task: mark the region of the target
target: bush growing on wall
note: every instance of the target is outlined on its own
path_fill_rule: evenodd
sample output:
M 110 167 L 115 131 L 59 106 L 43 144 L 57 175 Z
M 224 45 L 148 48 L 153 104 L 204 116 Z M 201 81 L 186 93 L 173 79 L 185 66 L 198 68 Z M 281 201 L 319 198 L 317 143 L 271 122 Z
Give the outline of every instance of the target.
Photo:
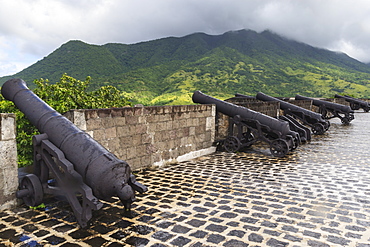
M 93 91 L 88 90 L 91 78 L 87 77 L 85 81 L 78 80 L 64 73 L 59 82 L 52 84 L 47 80 L 39 79 L 34 81 L 36 88 L 32 91 L 36 94 L 54 109 L 62 114 L 72 109 L 91 109 L 116 107 L 131 106 L 131 102 L 126 98 L 125 93 L 112 86 L 103 86 Z M 0 112 L 5 113 L 16 113 L 17 133 L 18 165 L 21 167 L 31 165 L 33 161 L 32 136 L 38 134 L 37 130 L 25 117 L 23 113 L 18 110 L 12 102 L 5 100 L 0 94 Z

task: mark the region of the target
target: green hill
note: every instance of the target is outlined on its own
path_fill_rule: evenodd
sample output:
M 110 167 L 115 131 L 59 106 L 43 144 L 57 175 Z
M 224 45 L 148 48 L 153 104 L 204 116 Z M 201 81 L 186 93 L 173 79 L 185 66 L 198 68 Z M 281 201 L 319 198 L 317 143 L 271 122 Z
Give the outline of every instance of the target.
M 222 98 L 229 97 L 236 93 L 240 93 L 254 95 L 259 91 L 275 96 L 291 97 L 298 93 L 306 96 L 323 97 L 332 97 L 336 93 L 344 93 L 360 97 L 370 97 L 370 66 L 351 58 L 345 54 L 317 48 L 308 45 L 284 38 L 269 31 L 259 33 L 249 30 L 231 31 L 221 35 L 209 35 L 202 33 L 197 33 L 179 38 L 171 37 L 129 45 L 112 43 L 100 46 L 87 44 L 80 41 L 70 41 L 63 45 L 48 56 L 13 76 L 22 78 L 29 83 L 35 79 L 46 78 L 52 82 L 58 80 L 64 72 L 82 81 L 88 76 L 92 76 L 92 83 L 93 87 L 109 84 L 129 93 L 134 101 L 149 105 L 160 104 L 184 104 L 192 102 L 190 96 L 194 90 L 200 90 L 208 94 Z M 0 84 L 6 81 L 10 77 L 0 78 Z

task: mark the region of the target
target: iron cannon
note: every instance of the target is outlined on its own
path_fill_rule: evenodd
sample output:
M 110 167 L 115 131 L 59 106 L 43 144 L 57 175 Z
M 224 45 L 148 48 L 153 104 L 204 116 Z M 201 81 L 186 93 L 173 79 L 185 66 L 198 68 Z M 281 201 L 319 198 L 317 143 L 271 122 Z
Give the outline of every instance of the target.
M 324 119 L 339 118 L 343 124 L 349 124 L 354 118 L 354 111 L 348 106 L 340 104 L 322 100 L 307 97 L 299 95 L 296 95 L 295 98 L 297 100 L 312 100 L 312 104 L 318 107 L 319 107 L 319 112 L 323 117 Z
M 290 103 L 268 95 L 259 92 L 256 96 L 257 99 L 264 101 L 276 101 L 280 103 L 280 107 L 284 112 L 284 116 L 291 116 L 301 121 L 302 123 L 311 127 L 313 134 L 319 134 L 319 135 L 323 134 L 328 130 L 330 126 L 330 122 L 324 119 L 323 119 L 322 115 Z
M 24 176 L 20 181 L 20 189 L 16 192 L 17 197 L 22 199 L 27 206 L 37 206 L 42 202 L 44 193 L 64 196 L 70 204 L 78 222 L 83 227 L 87 226 L 87 222 L 92 218 L 92 210 L 99 210 L 103 204 L 98 199 L 109 201 L 114 196 L 119 198 L 126 210 L 130 209 L 132 203 L 135 199 L 135 191 L 142 193 L 148 190 L 145 186 L 137 182 L 128 164 L 111 153 L 86 133 L 78 128 L 70 121 L 52 108 L 31 91 L 22 79 L 9 79 L 2 87 L 1 92 L 5 99 L 12 101 L 25 115 L 41 134 L 33 137 L 34 155 L 34 173 Z
M 300 138 L 298 134 L 290 129 L 288 123 L 255 111 L 227 102 L 209 96 L 199 91 L 195 91 L 192 97 L 193 103 L 208 104 L 216 104 L 216 110 L 230 117 L 229 132 L 228 137 L 222 141 L 224 149 L 229 152 L 235 152 L 245 147 L 249 147 L 258 140 L 266 142 L 270 145 L 271 154 L 276 157 L 283 157 L 290 151 L 294 150 L 300 143 Z
M 299 134 L 301 142 L 305 142 L 311 140 L 311 133 L 310 129 L 305 126 L 298 121 L 294 118 L 288 115 L 279 115 L 279 113 L 276 117 L 277 119 L 282 120 L 288 122 L 291 130 L 296 132 Z M 241 94 L 236 93 L 235 95 L 235 99 L 243 98 L 250 99 L 255 99 L 253 100 L 259 101 L 256 97 L 252 96 L 249 96 Z
M 335 98 L 343 98 L 348 102 L 350 103 L 350 106 L 352 110 L 359 110 L 361 107 L 365 112 L 369 112 L 370 108 L 370 104 L 368 102 L 358 99 L 352 97 L 347 95 L 342 96 L 342 95 L 335 94 Z

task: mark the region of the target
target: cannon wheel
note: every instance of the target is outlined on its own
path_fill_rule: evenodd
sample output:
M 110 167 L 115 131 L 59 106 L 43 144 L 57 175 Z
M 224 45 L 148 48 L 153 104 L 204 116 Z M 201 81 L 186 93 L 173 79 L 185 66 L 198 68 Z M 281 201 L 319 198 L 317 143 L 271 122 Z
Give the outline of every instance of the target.
M 320 135 L 324 134 L 325 130 L 324 126 L 320 123 L 315 123 L 312 128 L 312 132 L 315 134 Z
M 241 142 L 240 141 L 237 137 L 233 136 L 230 136 L 225 139 L 224 144 L 223 144 L 226 151 L 231 153 L 239 150 L 241 146 Z
M 341 120 L 342 124 L 347 125 L 351 122 L 350 121 L 347 117 L 343 117 Z
M 289 149 L 288 144 L 285 140 L 281 139 L 277 139 L 277 140 L 272 141 L 270 145 L 270 150 L 272 155 L 276 157 L 283 157 L 288 153 Z
M 40 205 L 42 202 L 43 196 L 43 192 L 42 185 L 39 179 L 36 175 L 32 174 L 28 174 L 24 177 L 23 177 L 20 183 L 20 189 L 17 193 L 17 197 L 23 199 L 24 203 L 28 206 L 32 206 L 32 207 Z

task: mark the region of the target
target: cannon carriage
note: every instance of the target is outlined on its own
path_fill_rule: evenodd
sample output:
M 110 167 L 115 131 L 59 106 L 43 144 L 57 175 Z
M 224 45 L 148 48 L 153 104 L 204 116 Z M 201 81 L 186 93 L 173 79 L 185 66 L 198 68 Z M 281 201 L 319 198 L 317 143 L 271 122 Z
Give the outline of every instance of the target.
M 352 110 L 359 110 L 361 107 L 364 111 L 365 112 L 369 112 L 370 108 L 370 104 L 368 102 L 358 99 L 352 97 L 347 95 L 342 96 L 342 95 L 335 94 L 334 98 L 342 98 L 346 101 L 350 103 L 350 106 Z
M 296 95 L 295 98 L 297 100 L 312 100 L 312 104 L 318 107 L 319 107 L 319 112 L 322 116 L 324 119 L 339 118 L 343 124 L 349 124 L 353 119 L 354 121 L 354 111 L 348 106 L 340 104 L 322 100 L 307 97 L 299 95 Z
M 42 202 L 44 193 L 59 196 L 64 196 L 68 201 L 76 217 L 78 223 L 83 227 L 87 226 L 88 221 L 92 218 L 92 211 L 100 209 L 103 204 L 98 199 L 109 201 L 113 197 L 118 197 L 127 211 L 135 199 L 135 191 L 142 193 L 148 190 L 145 186 L 137 182 L 128 164 L 124 161 L 119 159 L 107 150 L 86 133 L 82 131 L 66 118 L 57 112 L 31 91 L 22 79 L 11 79 L 4 83 L 1 92 L 5 99 L 12 101 L 25 115 L 41 134 L 33 137 L 34 153 L 34 174 L 28 174 L 21 179 L 19 191 L 15 194 L 29 206 L 37 206 Z M 50 183 L 52 179 L 56 183 Z
M 284 157 L 289 152 L 297 148 L 301 141 L 298 133 L 291 130 L 288 123 L 249 109 L 211 97 L 199 91 L 195 91 L 192 97 L 193 103 L 208 104 L 215 104 L 217 111 L 229 116 L 229 126 L 228 135 L 225 139 L 221 141 L 222 145 L 227 152 L 235 152 L 250 146 L 258 141 L 262 141 L 268 143 L 270 147 L 271 154 L 276 157 Z

